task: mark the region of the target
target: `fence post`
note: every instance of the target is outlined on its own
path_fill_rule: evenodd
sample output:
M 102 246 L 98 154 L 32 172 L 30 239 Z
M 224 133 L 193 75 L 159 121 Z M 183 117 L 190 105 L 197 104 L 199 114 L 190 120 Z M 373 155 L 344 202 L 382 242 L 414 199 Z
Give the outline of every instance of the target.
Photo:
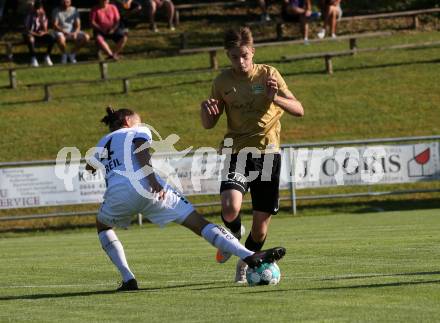
M 124 78 L 123 81 L 123 92 L 124 94 L 128 94 L 129 90 L 129 87 L 130 83 L 129 79 Z
M 218 65 L 217 54 L 216 50 L 214 50 L 209 52 L 210 58 L 210 66 L 213 70 L 217 70 L 218 69 Z
M 353 54 L 355 54 L 357 50 L 357 39 L 355 38 L 350 38 L 349 41 L 349 47 L 352 52 L 353 50 Z
M 13 69 L 9 69 L 9 75 L 10 87 L 11 89 L 15 89 L 17 88 L 16 71 Z
M 283 33 L 284 24 L 280 23 L 279 22 L 276 26 L 277 40 L 280 41 L 282 40 L 284 36 Z
M 186 32 L 184 32 L 180 34 L 180 49 L 184 49 L 188 47 L 188 36 Z
M 6 48 L 6 54 L 9 61 L 12 62 L 13 60 L 13 50 L 12 48 L 13 46 L 11 42 L 8 42 L 5 44 Z
M 51 100 L 50 90 L 50 86 L 49 84 L 45 84 L 44 87 L 44 101 L 48 102 L 49 101 Z
M 141 226 L 143 225 L 143 217 L 141 213 L 138 213 L 138 225 Z
M 108 76 L 108 64 L 105 62 L 101 61 L 99 62 L 101 78 L 103 80 L 107 80 Z
M 419 18 L 417 14 L 416 13 L 413 17 L 413 27 L 415 30 L 419 29 Z
M 295 177 L 294 153 L 293 149 L 294 148 L 290 147 L 288 149 L 289 158 L 288 158 L 290 166 L 290 170 L 289 187 L 291 199 L 291 206 L 292 214 L 295 215 L 297 214 L 296 196 Z
M 174 17 L 175 21 L 175 25 L 176 27 L 179 26 L 180 22 L 180 12 L 177 8 L 177 10 L 175 10 L 175 14 Z
M 330 55 L 326 55 L 325 58 L 325 62 L 326 70 L 327 74 L 333 74 L 333 72 L 332 57 Z

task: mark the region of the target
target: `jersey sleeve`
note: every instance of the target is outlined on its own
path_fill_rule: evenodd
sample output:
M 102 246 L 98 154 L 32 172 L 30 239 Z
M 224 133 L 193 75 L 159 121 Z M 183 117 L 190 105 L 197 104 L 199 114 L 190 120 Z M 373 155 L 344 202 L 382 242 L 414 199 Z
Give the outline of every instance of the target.
M 139 139 L 143 139 L 150 143 L 152 142 L 152 135 L 151 131 L 148 127 L 144 126 L 142 126 L 136 128 L 136 132 L 134 136 L 133 140 Z
M 271 76 L 275 79 L 276 79 L 278 86 L 278 91 L 285 94 L 288 89 L 288 87 L 285 81 L 279 72 L 276 68 L 271 68 Z
M 219 79 L 217 78 L 213 81 L 211 91 L 211 98 L 218 100 L 222 100 L 222 97 L 219 85 Z

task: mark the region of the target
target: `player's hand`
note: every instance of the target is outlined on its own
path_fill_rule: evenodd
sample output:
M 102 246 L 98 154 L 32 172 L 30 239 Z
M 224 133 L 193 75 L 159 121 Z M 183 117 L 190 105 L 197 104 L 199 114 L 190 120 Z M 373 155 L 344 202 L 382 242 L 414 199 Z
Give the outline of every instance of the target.
M 310 10 L 306 10 L 305 13 L 305 17 L 310 17 L 312 13 L 312 11 Z
M 157 194 L 159 200 L 163 200 L 165 197 L 166 192 L 161 184 L 156 180 L 156 179 L 148 181 L 150 182 L 150 186 L 153 194 Z
M 213 99 L 209 99 L 204 101 L 201 103 L 201 108 L 207 111 L 209 115 L 219 115 L 220 113 L 219 104 L 219 100 Z
M 266 82 L 266 94 L 268 98 L 272 103 L 276 97 L 278 90 L 278 84 L 275 78 L 271 77 L 269 77 Z

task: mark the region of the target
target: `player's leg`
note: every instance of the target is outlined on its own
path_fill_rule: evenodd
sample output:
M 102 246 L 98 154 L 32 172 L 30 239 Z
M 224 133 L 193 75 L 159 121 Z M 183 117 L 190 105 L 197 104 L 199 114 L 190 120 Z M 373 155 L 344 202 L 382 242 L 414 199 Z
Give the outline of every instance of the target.
M 90 40 L 90 36 L 87 33 L 80 31 L 74 40 L 74 46 L 75 46 L 71 54 L 70 58 L 72 63 L 75 63 L 76 61 L 76 55 L 80 49 L 86 45 L 89 41 Z
M 238 257 L 249 266 L 254 267 L 258 266 L 263 262 L 272 262 L 281 259 L 285 253 L 285 249 L 281 247 L 273 248 L 260 253 L 256 253 L 247 249 L 229 232 L 224 228 L 208 221 L 201 215 L 194 211 L 190 214 L 189 214 L 181 224 L 191 230 L 198 235 L 202 236 L 206 240 L 212 245 L 220 249 L 230 253 Z
M 54 34 L 56 38 L 56 42 L 62 54 L 61 61 L 62 64 L 66 64 L 67 62 L 67 56 L 66 51 L 67 47 L 66 38 L 62 32 L 55 32 Z
M 336 28 L 339 11 L 338 7 L 336 5 L 332 5 L 329 9 L 329 16 L 331 32 L 331 35 L 334 39 L 336 36 Z
M 169 0 L 165 0 L 162 5 L 164 12 L 165 10 L 165 14 L 168 24 L 168 28 L 171 30 L 175 30 L 174 24 L 173 24 L 175 12 L 175 8 L 173 2 Z
M 245 176 L 246 174 L 247 157 L 245 161 L 239 161 L 237 153 L 230 156 L 229 167 L 224 168 L 228 172 L 222 175 L 223 179 L 220 188 L 222 209 L 221 217 L 224 224 L 239 241 L 245 232 L 245 230 L 241 223 L 240 211 L 242 203 L 243 195 L 247 192 L 248 184 Z M 217 250 L 216 257 L 217 262 L 222 263 L 226 262 L 232 255 L 228 253 L 222 252 L 222 250 Z
M 95 32 L 95 40 L 98 47 L 98 49 L 100 49 L 109 57 L 113 57 L 113 53 L 110 47 L 106 41 L 104 35 L 100 34 L 99 32 Z
M 114 58 L 117 59 L 120 54 L 125 46 L 128 38 L 126 33 L 121 29 L 117 29 L 112 37 L 116 44 L 114 52 Z
M 96 220 L 96 226 L 98 234 L 99 240 L 103 249 L 116 267 L 120 273 L 122 277 L 122 284 L 118 290 L 138 290 L 137 282 L 134 275 L 130 269 L 127 262 L 123 246 L 112 227 L 106 225 L 98 220 Z
M 252 169 L 259 172 L 260 176 L 249 184 L 252 201 L 253 215 L 252 228 L 246 240 L 245 245 L 247 249 L 257 252 L 262 249 L 266 239 L 271 218 L 272 215 L 277 213 L 279 208 L 279 181 L 281 166 L 281 154 L 266 154 L 260 158 L 253 160 Z M 236 270 L 236 282 L 243 282 L 245 278 L 246 267 L 244 263 L 238 262 Z
M 148 0 L 147 11 L 148 18 L 150 26 L 150 30 L 154 32 L 158 32 L 158 30 L 155 21 L 155 17 L 158 5 L 155 0 Z
M 101 206 L 97 216 L 96 224 L 99 240 L 102 247 L 122 276 L 122 284 L 118 290 L 121 291 L 138 289 L 136 280 L 134 275 L 130 269 L 127 262 L 123 246 L 113 229 L 115 227 L 127 228 L 130 224 L 133 214 L 137 214 L 139 201 L 142 200 L 129 189 L 124 184 L 106 191 L 105 199 Z

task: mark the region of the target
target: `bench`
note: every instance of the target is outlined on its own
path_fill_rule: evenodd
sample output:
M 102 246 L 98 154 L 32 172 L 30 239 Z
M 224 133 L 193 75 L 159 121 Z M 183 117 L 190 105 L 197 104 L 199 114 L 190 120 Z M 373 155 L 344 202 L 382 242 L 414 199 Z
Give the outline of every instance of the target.
M 285 56 L 281 57 L 281 62 L 285 63 L 290 62 L 301 60 L 324 58 L 325 62 L 325 69 L 327 74 L 333 74 L 333 67 L 332 58 L 336 57 L 351 56 L 361 52 L 374 52 L 388 50 L 414 49 L 425 48 L 440 46 L 440 41 L 435 41 L 431 42 L 427 42 L 416 44 L 406 44 L 387 46 L 383 47 L 365 48 L 361 49 L 355 48 L 349 50 L 343 51 L 330 52 L 322 53 L 313 53 L 302 55 L 289 56 Z
M 214 47 L 207 47 L 187 49 L 183 49 L 178 52 L 181 54 L 192 54 L 208 52 L 210 60 L 210 65 L 211 69 L 217 70 L 218 66 L 217 51 L 224 51 L 224 47 L 220 46 L 216 46 Z M 392 32 L 374 32 L 372 33 L 368 33 L 347 35 L 338 37 L 337 40 L 348 40 L 350 50 L 357 49 L 357 39 L 366 38 L 386 36 L 392 35 Z M 292 45 L 299 44 L 303 44 L 303 40 L 292 40 L 288 41 L 279 41 L 271 42 L 255 43 L 254 46 L 256 48 L 260 47 L 277 46 Z M 328 38 L 322 39 L 314 39 L 310 40 L 310 43 L 317 43 L 322 42 L 335 41 L 334 39 Z
M 13 89 L 17 89 L 17 71 L 22 70 L 36 69 L 35 67 L 25 66 L 18 66 L 16 67 L 10 67 L 0 68 L 0 72 L 4 71 L 8 71 L 9 83 L 9 88 Z M 100 61 L 91 61 L 79 62 L 75 64 L 75 66 L 88 65 L 99 64 L 101 80 L 108 80 L 108 64 L 116 62 L 115 60 Z M 39 69 L 46 68 L 53 68 L 53 66 L 48 66 L 44 65 L 37 68 Z
M 433 8 L 429 9 L 406 11 L 385 13 L 342 17 L 341 22 L 352 22 L 360 20 L 377 19 L 391 18 L 404 17 L 413 17 L 413 25 L 414 29 L 418 29 L 420 25 L 419 20 L 419 16 L 425 14 L 429 14 L 436 13 L 440 12 L 440 8 Z M 279 21 L 274 21 L 270 22 L 245 22 L 245 24 L 251 27 L 263 25 L 268 26 L 276 26 L 276 38 L 279 42 L 285 39 L 284 31 L 284 27 L 289 24 L 293 24 L 294 23 Z M 182 33 L 180 37 L 181 37 L 181 49 L 186 49 L 188 41 L 189 33 Z M 199 5 L 205 5 L 204 3 Z
M 174 75 L 187 75 L 190 73 L 210 73 L 211 69 L 206 68 L 196 69 L 185 69 L 172 71 L 154 72 L 143 72 L 128 76 L 118 77 L 109 78 L 107 74 L 107 62 L 100 62 L 101 72 L 101 78 L 92 80 L 77 80 L 61 81 L 46 83 L 41 83 L 27 84 L 26 87 L 31 88 L 39 87 L 43 87 L 44 91 L 43 101 L 49 102 L 52 99 L 51 90 L 54 86 L 72 85 L 91 84 L 95 84 L 105 82 L 122 81 L 122 94 L 128 94 L 130 90 L 130 80 L 149 77 L 156 77 L 165 75 L 169 76 Z
M 195 3 L 181 4 L 175 5 L 175 22 L 176 26 L 180 24 L 180 12 L 183 10 L 189 10 L 205 8 L 210 8 L 214 7 L 223 8 L 229 8 L 246 7 L 250 5 L 248 4 L 246 0 L 242 1 L 236 0 L 237 1 L 221 2 L 213 2 L 199 3 Z
M 354 48 L 349 50 L 320 53 L 311 53 L 302 55 L 290 56 L 283 56 L 279 62 L 285 63 L 302 60 L 319 59 L 324 57 L 325 65 L 325 71 L 329 74 L 333 74 L 333 65 L 332 58 L 337 57 L 352 56 L 360 52 L 372 52 L 388 50 L 414 49 L 440 46 L 440 41 L 434 41 L 415 44 L 405 44 L 382 47 L 366 48 L 362 49 Z M 130 80 L 141 78 L 165 75 L 176 75 L 181 74 L 209 72 L 212 70 L 207 68 L 205 69 L 187 69 L 168 72 L 153 72 L 139 73 L 134 75 L 121 77 L 109 78 L 102 75 L 101 79 L 91 80 L 80 80 L 64 81 L 39 84 L 29 84 L 28 87 L 44 87 L 44 101 L 50 101 L 52 98 L 50 90 L 53 86 L 86 84 L 93 84 L 100 83 L 104 81 L 122 81 L 122 94 L 128 94 L 130 90 Z M 105 61 L 102 66 L 106 66 Z
M 413 28 L 417 30 L 420 26 L 419 19 L 419 15 L 436 13 L 440 13 L 440 8 L 432 8 L 428 9 L 424 9 L 407 11 L 384 13 L 364 15 L 352 16 L 342 17 L 340 22 L 352 22 L 361 20 L 378 19 L 385 19 L 403 17 L 413 17 Z M 277 39 L 281 40 L 284 37 L 283 32 L 283 26 L 289 23 L 287 22 L 277 22 L 276 27 Z

